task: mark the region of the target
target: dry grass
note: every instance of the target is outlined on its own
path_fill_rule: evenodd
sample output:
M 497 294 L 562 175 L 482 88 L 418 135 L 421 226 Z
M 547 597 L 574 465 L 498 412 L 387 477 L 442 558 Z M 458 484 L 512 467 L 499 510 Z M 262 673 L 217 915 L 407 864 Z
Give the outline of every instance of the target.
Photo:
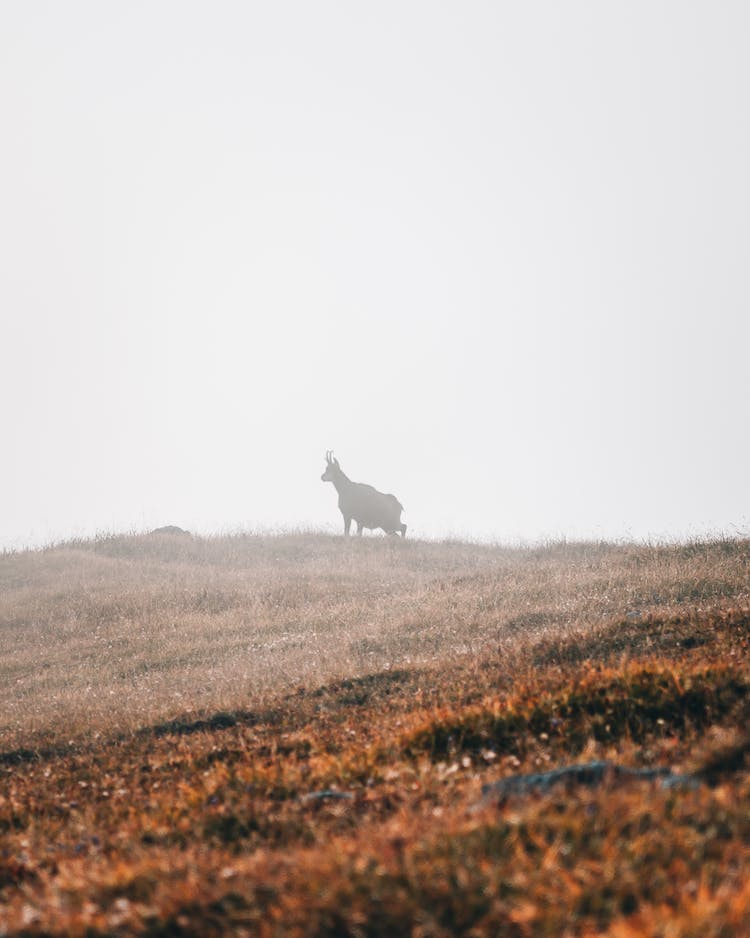
M 704 544 L 670 549 L 595 545 L 555 545 L 546 549 L 516 550 L 476 545 L 423 543 L 377 538 L 354 540 L 312 535 L 202 539 L 165 536 L 106 538 L 0 557 L 0 634 L 4 651 L 0 667 L 0 734 L 20 744 L 39 733 L 63 734 L 128 729 L 182 712 L 242 708 L 296 687 L 312 688 L 331 680 L 395 668 L 471 660 L 485 648 L 501 649 L 516 657 L 523 643 L 545 637 L 554 642 L 573 632 L 658 609 L 711 608 L 729 600 L 740 604 L 748 601 L 750 549 L 745 543 Z
M 750 932 L 750 892 L 744 872 L 750 859 L 748 736 L 750 673 L 750 542 L 728 541 L 672 546 L 561 544 L 532 549 L 292 535 L 211 539 L 145 536 L 102 539 L 0 557 L 0 740 L 0 934 L 299 935 L 650 935 L 733 936 Z M 664 790 L 648 782 L 555 792 L 492 804 L 481 798 L 481 785 L 517 772 L 536 771 L 586 758 L 607 758 L 630 766 L 671 766 L 702 779 L 696 789 Z
M 146 536 L 104 539 L 4 557 L 0 563 L 0 625 L 5 652 L 0 669 L 2 732 L 22 738 L 39 729 L 60 732 L 129 728 L 181 711 L 232 707 L 302 686 L 312 687 L 330 679 L 382 668 L 410 658 L 422 660 L 470 646 L 471 638 L 452 638 L 465 612 L 458 608 L 446 624 L 430 621 L 435 605 L 434 589 L 440 578 L 466 576 L 496 566 L 496 555 L 486 548 L 462 546 L 451 549 L 375 539 L 345 543 L 339 538 L 318 536 L 240 537 L 207 540 L 169 536 Z

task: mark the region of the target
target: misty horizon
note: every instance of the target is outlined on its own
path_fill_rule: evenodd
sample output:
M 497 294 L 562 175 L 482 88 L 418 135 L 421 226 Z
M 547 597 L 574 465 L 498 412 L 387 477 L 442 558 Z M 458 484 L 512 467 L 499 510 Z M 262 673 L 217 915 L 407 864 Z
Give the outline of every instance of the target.
M 745 430 L 750 384 L 745 354 L 750 342 L 750 129 L 749 9 L 743 3 L 571 4 L 437 6 L 420 2 L 357 10 L 336 2 L 278 7 L 162 3 L 114 8 L 79 0 L 65 5 L 9 3 L 0 14 L 0 113 L 5 131 L 0 160 L 0 287 L 4 337 L 0 389 L 5 403 L 0 550 L 175 524 L 200 534 L 252 529 L 341 531 L 335 495 L 319 478 L 332 447 L 350 478 L 398 495 L 410 537 L 534 543 L 552 539 L 673 540 L 748 533 L 749 441 Z

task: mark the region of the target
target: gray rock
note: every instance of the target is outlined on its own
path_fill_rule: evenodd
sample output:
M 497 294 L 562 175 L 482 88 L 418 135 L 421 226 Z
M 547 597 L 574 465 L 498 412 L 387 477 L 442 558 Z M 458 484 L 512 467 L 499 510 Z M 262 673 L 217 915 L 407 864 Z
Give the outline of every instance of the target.
M 593 762 L 564 767 L 545 772 L 512 776 L 483 786 L 482 791 L 484 801 L 502 800 L 513 795 L 521 795 L 536 792 L 544 793 L 558 785 L 595 787 L 606 782 L 617 782 L 633 780 L 650 781 L 657 780 L 662 788 L 696 788 L 700 782 L 695 776 L 674 773 L 666 768 L 636 769 L 618 765 L 608 761 L 593 761 Z
M 302 796 L 300 800 L 304 803 L 327 800 L 341 800 L 352 801 L 354 796 L 350 793 L 333 790 L 323 790 L 311 792 Z

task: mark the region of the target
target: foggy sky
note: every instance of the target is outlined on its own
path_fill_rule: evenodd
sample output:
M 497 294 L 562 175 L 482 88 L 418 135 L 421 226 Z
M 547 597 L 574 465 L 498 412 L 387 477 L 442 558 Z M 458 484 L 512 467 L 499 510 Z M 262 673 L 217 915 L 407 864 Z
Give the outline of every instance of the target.
M 413 536 L 668 538 L 748 531 L 750 450 L 747 431 L 750 274 L 750 7 L 744 2 L 345 3 L 9 2 L 0 7 L 0 391 L 3 407 L 0 477 L 0 547 L 171 523 L 206 532 L 252 527 L 341 527 L 334 490 L 320 482 L 324 451 L 333 448 L 347 474 L 399 496 Z

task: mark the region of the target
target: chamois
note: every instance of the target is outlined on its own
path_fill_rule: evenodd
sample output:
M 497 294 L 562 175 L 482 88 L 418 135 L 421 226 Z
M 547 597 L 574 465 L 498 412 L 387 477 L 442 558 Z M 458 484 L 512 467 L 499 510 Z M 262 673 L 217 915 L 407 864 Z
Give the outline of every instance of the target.
M 368 484 L 353 482 L 346 476 L 332 452 L 328 451 L 326 455 L 326 468 L 321 477 L 321 481 L 329 481 L 333 483 L 338 493 L 338 506 L 343 516 L 345 537 L 349 535 L 352 519 L 357 522 L 357 534 L 361 536 L 363 528 L 374 529 L 380 528 L 388 534 L 400 533 L 403 538 L 406 534 L 407 526 L 401 522 L 401 513 L 404 509 L 394 495 L 381 493 Z

